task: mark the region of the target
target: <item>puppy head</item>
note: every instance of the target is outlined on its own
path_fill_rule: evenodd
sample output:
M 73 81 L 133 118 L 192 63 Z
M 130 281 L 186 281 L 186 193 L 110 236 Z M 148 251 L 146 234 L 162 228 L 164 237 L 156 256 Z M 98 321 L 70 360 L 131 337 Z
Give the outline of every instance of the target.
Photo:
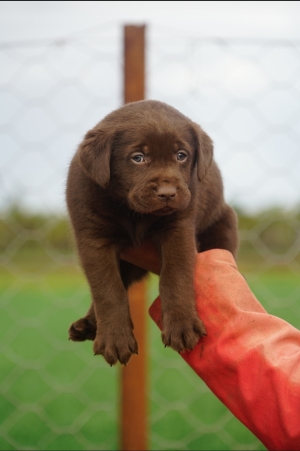
M 149 213 L 162 215 L 187 208 L 191 198 L 191 193 L 190 189 L 197 173 L 198 180 L 202 181 L 212 161 L 213 147 L 212 142 L 206 133 L 196 124 L 173 108 L 161 102 L 153 101 L 142 101 L 129 104 L 111 113 L 92 130 L 88 132 L 79 149 L 79 160 L 84 172 L 100 186 L 107 189 L 112 195 L 127 203 L 130 208 L 140 213 Z

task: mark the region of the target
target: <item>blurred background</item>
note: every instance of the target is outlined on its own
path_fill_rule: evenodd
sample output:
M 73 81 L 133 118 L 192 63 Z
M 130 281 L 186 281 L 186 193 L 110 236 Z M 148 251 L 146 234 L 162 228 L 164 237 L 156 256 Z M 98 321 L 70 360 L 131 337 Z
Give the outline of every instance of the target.
M 226 200 L 238 211 L 241 242 L 238 263 L 252 290 L 268 311 L 300 327 L 300 31 L 300 2 L 270 2 L 110 1 L 10 2 L 2 1 L 0 5 L 0 343 L 0 449 L 45 449 L 49 450 L 118 449 L 118 417 L 119 367 L 110 368 L 99 358 L 93 358 L 91 343 L 69 343 L 67 333 L 70 323 L 82 316 L 89 306 L 89 291 L 78 264 L 66 215 L 64 192 L 68 164 L 84 134 L 108 113 L 122 104 L 123 50 L 123 24 L 146 24 L 146 97 L 167 102 L 200 124 L 214 141 L 216 159 L 223 173 Z M 149 322 L 149 397 L 150 449 L 207 450 L 264 449 L 260 442 L 224 407 L 174 352 L 162 346 L 158 329 Z M 157 277 L 148 280 L 149 306 L 157 294 Z

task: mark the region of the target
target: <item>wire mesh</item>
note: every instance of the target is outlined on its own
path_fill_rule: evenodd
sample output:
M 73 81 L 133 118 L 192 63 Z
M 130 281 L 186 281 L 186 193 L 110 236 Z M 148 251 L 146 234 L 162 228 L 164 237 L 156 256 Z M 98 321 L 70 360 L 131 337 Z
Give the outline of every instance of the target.
M 118 388 L 118 368 L 107 368 L 101 359 L 93 357 L 90 343 L 77 344 L 67 341 L 68 325 L 85 312 L 89 304 L 89 292 L 73 252 L 65 219 L 64 188 L 67 166 L 84 133 L 109 112 L 121 104 L 122 57 L 121 28 L 116 24 L 110 24 L 88 33 L 48 42 L 23 42 L 0 45 L 0 108 L 1 196 L 0 248 L 1 328 L 1 378 L 0 449 L 116 449 L 118 424 L 117 404 Z M 282 317 L 298 327 L 300 323 L 299 306 L 300 289 L 299 276 L 299 208 L 300 58 L 298 42 L 213 39 L 201 39 L 153 26 L 148 29 L 147 54 L 147 97 L 164 101 L 176 107 L 203 127 L 214 140 L 216 157 L 223 174 L 226 197 L 239 211 L 241 247 L 239 265 L 257 296 L 269 312 Z M 151 323 L 149 343 L 151 350 L 149 398 L 151 402 L 151 449 L 264 449 L 258 440 L 237 421 L 175 353 L 161 346 L 159 331 Z M 157 295 L 157 282 L 154 276 L 149 282 L 149 301 Z

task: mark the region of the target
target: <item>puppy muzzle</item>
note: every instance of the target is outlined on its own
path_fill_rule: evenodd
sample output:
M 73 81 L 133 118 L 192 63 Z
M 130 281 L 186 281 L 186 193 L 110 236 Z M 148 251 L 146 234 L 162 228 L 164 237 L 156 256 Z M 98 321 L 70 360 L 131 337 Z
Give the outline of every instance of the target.
M 143 187 L 136 187 L 129 193 L 128 200 L 130 207 L 131 208 L 139 213 L 163 215 L 172 213 L 172 212 L 186 209 L 190 202 L 191 194 L 187 188 L 181 186 L 165 183 L 167 184 L 155 185 L 151 184 Z

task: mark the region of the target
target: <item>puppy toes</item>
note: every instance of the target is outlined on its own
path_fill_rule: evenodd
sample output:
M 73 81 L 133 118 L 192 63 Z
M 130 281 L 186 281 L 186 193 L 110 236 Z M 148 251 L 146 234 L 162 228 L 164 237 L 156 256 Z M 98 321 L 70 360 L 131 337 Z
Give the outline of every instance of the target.
M 109 336 L 104 339 L 101 336 L 96 338 L 94 342 L 94 355 L 102 355 L 110 366 L 115 365 L 119 361 L 121 364 L 126 365 L 130 359 L 133 354 L 138 354 L 138 346 L 136 341 L 131 331 L 130 330 L 130 334 L 126 334 L 126 337 L 124 334 Z
M 69 338 L 73 341 L 77 341 L 94 340 L 96 335 L 96 326 L 90 322 L 87 318 L 82 318 L 72 324 L 69 329 Z
M 197 317 L 189 319 L 185 319 L 181 318 L 180 320 L 166 321 L 166 323 L 163 327 L 162 334 L 162 340 L 165 346 L 171 347 L 175 350 L 180 353 L 186 350 L 191 350 L 195 347 L 199 340 L 201 338 L 206 335 L 206 330 L 203 322 Z M 165 322 L 163 319 L 163 323 Z

